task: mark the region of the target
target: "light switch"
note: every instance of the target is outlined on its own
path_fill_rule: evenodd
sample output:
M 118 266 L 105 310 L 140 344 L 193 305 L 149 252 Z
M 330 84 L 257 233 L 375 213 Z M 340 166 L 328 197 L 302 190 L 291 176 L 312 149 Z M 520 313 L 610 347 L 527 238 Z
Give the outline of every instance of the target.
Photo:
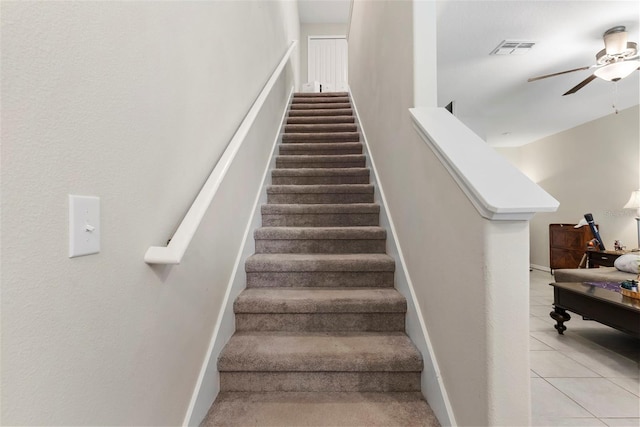
M 87 196 L 69 195 L 69 257 L 71 258 L 100 252 L 100 199 L 97 197 Z

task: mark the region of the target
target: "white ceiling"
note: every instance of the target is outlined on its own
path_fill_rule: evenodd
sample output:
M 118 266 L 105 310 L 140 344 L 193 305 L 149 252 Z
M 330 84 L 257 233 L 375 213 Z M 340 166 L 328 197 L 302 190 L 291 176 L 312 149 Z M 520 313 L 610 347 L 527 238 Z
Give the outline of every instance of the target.
M 457 1 L 438 1 L 437 9 L 438 61 L 438 102 L 441 107 L 452 100 L 456 101 L 456 115 L 492 146 L 522 145 L 609 114 L 614 113 L 613 102 L 620 110 L 639 104 L 639 71 L 624 79 L 616 84 L 598 78 L 574 94 L 562 97 L 564 93 L 589 76 L 593 70 L 585 70 L 528 83 L 528 78 L 595 64 L 595 54 L 603 48 L 602 33 L 613 26 L 626 25 L 630 41 L 640 42 L 639 32 L 640 2 L 636 1 Z M 526 55 L 502 56 L 489 55 L 504 40 L 524 40 L 537 43 Z
M 625 25 L 629 34 L 629 41 L 639 42 L 640 1 L 587 0 L 583 1 L 447 0 L 437 0 L 438 76 L 438 102 L 441 107 L 455 100 L 456 115 L 491 146 L 516 146 L 525 144 L 613 113 L 613 103 L 620 110 L 640 104 L 640 72 L 636 72 L 616 84 L 596 79 L 576 93 L 562 97 L 564 93 L 589 76 L 593 70 L 585 70 L 528 83 L 528 78 L 595 64 L 595 54 L 603 48 L 602 33 L 613 26 Z M 301 23 L 329 23 L 348 22 L 350 0 L 298 0 Z M 502 40 L 532 41 L 537 44 L 525 55 L 489 56 Z
M 351 0 L 298 0 L 298 6 L 300 23 L 339 23 L 343 24 L 347 23 L 349 16 L 351 4 Z

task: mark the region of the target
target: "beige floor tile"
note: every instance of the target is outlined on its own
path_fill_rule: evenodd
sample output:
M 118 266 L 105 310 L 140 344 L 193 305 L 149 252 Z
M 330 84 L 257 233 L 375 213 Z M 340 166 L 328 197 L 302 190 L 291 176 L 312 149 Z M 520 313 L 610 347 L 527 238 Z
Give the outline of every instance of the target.
M 555 323 L 555 321 L 550 317 L 550 313 L 553 311 L 553 307 L 550 305 L 547 306 L 543 305 L 536 305 L 530 307 L 530 314 L 536 317 L 542 318 L 543 320 L 547 320 L 547 319 L 551 322 Z
M 556 323 L 549 317 L 549 321 L 538 317 L 529 317 L 530 325 L 530 332 L 536 331 L 536 332 L 540 331 L 545 332 L 552 331 L 556 331 L 553 325 Z
M 530 336 L 530 351 L 549 351 L 554 349 L 545 344 L 541 341 L 535 338 Z
M 640 380 L 637 378 L 607 378 L 612 382 L 618 385 L 628 391 L 640 397 Z
M 604 377 L 618 377 L 639 378 L 638 368 L 639 369 L 638 363 L 632 361 L 627 358 L 610 351 L 604 350 L 605 351 L 582 352 L 563 352 L 566 356 L 588 367 L 595 372 Z
M 601 420 L 608 426 L 613 427 L 640 427 L 640 418 L 602 418 Z
M 640 400 L 636 396 L 604 378 L 548 378 L 547 381 L 564 394 L 594 415 L 599 418 L 612 417 L 630 417 L 628 418 L 640 417 Z
M 533 378 L 539 378 L 541 377 L 532 370 L 530 370 L 530 377 Z
M 606 426 L 606 424 L 594 417 L 588 418 L 547 417 L 543 417 L 543 418 L 532 420 L 532 425 L 535 426 L 553 427 L 560 426 L 591 427 L 602 427 Z
M 539 375 L 544 378 L 549 378 L 564 377 L 568 378 L 581 377 L 600 377 L 597 373 L 586 367 L 586 366 L 575 361 L 557 351 L 536 351 L 530 353 L 530 369 Z
M 532 412 L 532 420 L 534 424 L 539 420 L 551 418 L 560 418 L 581 417 L 586 418 L 594 416 L 558 390 L 543 378 L 531 378 Z
M 531 331 L 530 335 L 547 345 L 557 350 L 565 352 L 571 351 L 582 352 L 600 351 L 604 348 L 577 335 L 570 332 L 567 332 L 563 335 L 558 334 L 554 328 L 553 331 Z

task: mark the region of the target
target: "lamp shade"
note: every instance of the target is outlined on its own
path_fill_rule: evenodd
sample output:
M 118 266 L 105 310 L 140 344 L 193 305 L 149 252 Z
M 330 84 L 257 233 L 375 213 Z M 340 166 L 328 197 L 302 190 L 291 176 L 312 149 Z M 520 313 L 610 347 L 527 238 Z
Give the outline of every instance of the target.
M 637 213 L 636 220 L 637 224 L 638 242 L 638 248 L 640 248 L 640 190 L 636 190 L 631 193 L 630 199 L 624 207 L 624 209 L 637 209 Z
M 624 209 L 639 209 L 640 207 L 640 190 L 637 190 L 632 192 L 629 200 L 624 207 Z

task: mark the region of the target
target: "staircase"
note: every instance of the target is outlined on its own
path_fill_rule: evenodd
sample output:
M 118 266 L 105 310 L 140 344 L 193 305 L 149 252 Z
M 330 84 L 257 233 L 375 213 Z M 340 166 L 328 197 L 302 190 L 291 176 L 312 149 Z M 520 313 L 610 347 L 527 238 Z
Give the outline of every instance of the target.
M 439 425 L 419 390 L 423 358 L 405 333 L 406 299 L 394 289 L 395 260 L 385 254 L 387 232 L 379 226 L 379 205 L 374 202 L 374 187 L 370 183 L 369 171 L 347 93 L 301 93 L 294 96 L 267 195 L 267 204 L 262 206 L 262 227 L 254 232 L 256 251 L 246 262 L 247 287 L 235 301 L 236 332 L 223 350 L 218 361 L 221 391 L 202 425 L 368 425 Z

